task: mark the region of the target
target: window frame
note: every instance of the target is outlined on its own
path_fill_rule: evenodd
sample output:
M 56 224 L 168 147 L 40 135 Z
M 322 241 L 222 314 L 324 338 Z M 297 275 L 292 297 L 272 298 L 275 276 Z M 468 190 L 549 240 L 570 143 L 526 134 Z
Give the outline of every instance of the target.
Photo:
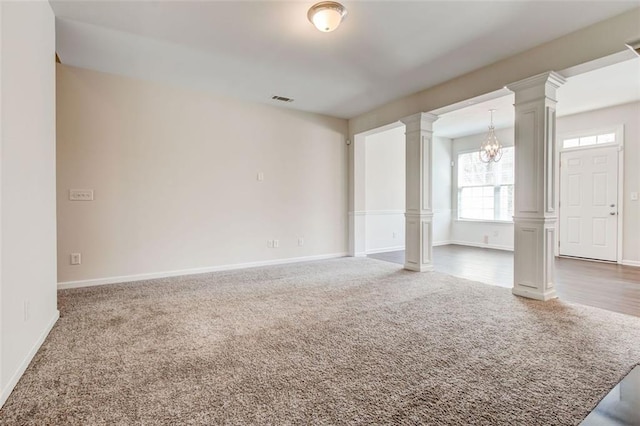
M 499 212 L 499 204 L 500 188 L 509 186 L 513 187 L 515 192 L 515 145 L 503 146 L 503 149 L 514 149 L 514 183 L 502 185 L 493 185 L 494 192 L 493 196 L 494 204 L 494 219 L 488 219 L 466 218 L 460 216 L 461 212 L 460 202 L 461 188 L 486 187 L 491 185 L 478 185 L 460 186 L 459 178 L 460 156 L 466 154 L 474 153 L 479 155 L 478 149 L 470 149 L 460 150 L 455 153 L 455 166 L 453 171 L 455 179 L 455 186 L 451 185 L 454 192 L 455 190 L 456 210 L 456 214 L 453 220 L 460 222 L 495 223 L 500 224 L 513 224 L 513 217 L 510 219 L 496 219 L 496 213 Z

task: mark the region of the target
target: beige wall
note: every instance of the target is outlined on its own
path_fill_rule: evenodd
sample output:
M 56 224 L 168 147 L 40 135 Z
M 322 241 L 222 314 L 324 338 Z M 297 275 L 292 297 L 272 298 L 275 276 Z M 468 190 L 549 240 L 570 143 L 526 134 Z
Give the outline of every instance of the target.
M 0 78 L 1 105 L 0 110 L 0 194 L 0 243 L 1 249 L 0 264 L 0 386 L 0 407 L 6 399 L 57 318 L 56 295 L 56 242 L 55 181 L 55 48 L 54 15 L 47 1 L 29 2 L 0 2 L 1 61 Z
M 218 266 L 343 253 L 347 251 L 347 173 L 346 120 L 222 98 L 137 80 L 65 66 L 58 65 L 57 93 L 58 119 L 58 280 L 65 282 L 180 271 Z M 67 192 L 72 189 L 94 189 L 96 199 L 91 202 L 70 202 Z M 68 255 L 75 252 L 82 253 L 82 265 L 71 267 Z M 279 248 L 267 248 L 268 239 L 279 239 Z M 257 181 L 258 172 L 264 173 L 264 182 Z M 304 246 L 298 246 L 298 237 L 304 238 Z

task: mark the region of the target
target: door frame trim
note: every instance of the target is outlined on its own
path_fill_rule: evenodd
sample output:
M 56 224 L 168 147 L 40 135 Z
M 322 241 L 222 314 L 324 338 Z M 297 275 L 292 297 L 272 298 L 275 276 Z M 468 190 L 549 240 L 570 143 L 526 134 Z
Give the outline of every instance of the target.
M 560 229 L 561 225 L 560 220 L 560 199 L 561 195 L 560 190 L 560 184 L 561 176 L 560 169 L 561 153 L 566 152 L 594 149 L 617 146 L 618 155 L 617 200 L 618 213 L 617 232 L 617 243 L 616 264 L 623 264 L 623 238 L 624 234 L 623 230 L 624 218 L 624 124 L 619 124 L 610 126 L 578 131 L 560 133 L 556 135 L 556 176 L 558 176 L 556 189 L 559 195 L 557 200 L 558 222 L 558 232 L 556 233 L 555 256 L 559 256 Z M 616 133 L 616 143 L 569 148 L 566 149 L 562 147 L 563 140 L 579 137 L 607 133 Z

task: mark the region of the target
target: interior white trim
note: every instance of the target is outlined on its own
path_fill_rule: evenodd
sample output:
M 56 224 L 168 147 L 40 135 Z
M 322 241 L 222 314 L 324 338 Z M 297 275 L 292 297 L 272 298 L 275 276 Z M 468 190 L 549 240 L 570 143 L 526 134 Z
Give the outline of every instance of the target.
M 60 314 L 57 309 L 53 317 L 42 333 L 23 360 L 18 369 L 8 382 L 7 385 L 0 394 L 0 409 L 6 401 L 20 379 L 26 370 L 35 355 L 43 343 L 53 327 L 59 318 Z
M 477 223 L 482 224 L 480 223 L 500 224 L 505 225 L 509 225 L 513 226 L 514 224 L 513 220 L 509 221 L 503 220 L 497 220 L 475 219 L 466 219 L 454 218 L 453 221 L 458 222 Z M 457 216 L 457 212 L 456 210 L 456 214 Z
M 58 290 L 85 287 L 130 282 L 187 275 L 192 275 L 212 272 L 233 270 L 265 266 L 304 262 L 309 261 L 330 259 L 348 256 L 346 252 L 291 258 L 279 259 L 242 263 L 179 270 L 111 277 L 74 281 L 58 282 Z
M 628 260 L 623 260 L 622 259 L 621 264 L 627 266 L 640 267 L 640 261 Z
M 405 245 L 401 245 L 399 246 L 386 247 L 375 249 L 371 249 L 366 251 L 366 255 L 371 254 L 381 253 L 388 252 L 396 251 L 405 250 Z
M 513 247 L 491 244 L 478 243 L 465 241 L 455 241 L 455 240 L 450 242 L 450 244 L 455 245 L 468 246 L 473 247 L 486 248 L 513 252 L 514 251 Z
M 363 211 L 349 212 L 350 215 L 368 216 L 385 215 L 403 215 L 405 214 L 405 210 L 366 210 L 368 211 Z
M 405 250 L 405 246 L 404 245 L 400 246 L 388 247 L 382 248 L 369 250 L 364 253 L 360 253 L 355 256 L 365 256 L 369 254 L 372 254 L 388 252 Z M 445 241 L 433 242 L 432 246 L 443 246 L 453 244 L 452 241 Z

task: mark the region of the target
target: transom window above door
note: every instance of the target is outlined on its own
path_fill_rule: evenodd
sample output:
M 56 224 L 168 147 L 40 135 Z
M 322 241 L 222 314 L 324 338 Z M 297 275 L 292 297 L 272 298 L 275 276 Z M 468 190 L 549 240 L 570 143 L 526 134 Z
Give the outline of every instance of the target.
M 603 144 L 616 143 L 616 132 L 606 132 L 606 133 L 587 135 L 583 136 L 564 139 L 562 146 L 564 149 L 571 148 L 575 148 Z

